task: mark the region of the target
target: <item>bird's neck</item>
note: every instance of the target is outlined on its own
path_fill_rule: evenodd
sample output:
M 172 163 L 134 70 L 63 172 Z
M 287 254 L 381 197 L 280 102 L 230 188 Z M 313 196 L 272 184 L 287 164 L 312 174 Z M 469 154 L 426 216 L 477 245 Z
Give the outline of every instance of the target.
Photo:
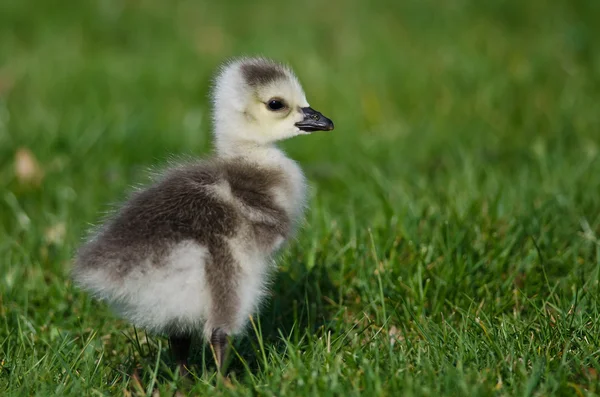
M 216 148 L 217 157 L 228 159 L 235 158 L 243 158 L 253 163 L 268 166 L 278 166 L 285 162 L 289 161 L 285 153 L 274 144 L 260 144 L 253 142 L 244 141 L 228 142 L 221 142 L 217 141 Z

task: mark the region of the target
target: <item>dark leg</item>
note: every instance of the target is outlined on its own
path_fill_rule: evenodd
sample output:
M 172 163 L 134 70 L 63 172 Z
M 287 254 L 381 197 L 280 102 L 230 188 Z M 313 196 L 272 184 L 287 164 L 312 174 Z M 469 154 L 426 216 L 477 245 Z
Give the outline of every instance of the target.
M 217 328 L 213 330 L 210 343 L 211 343 L 214 353 L 218 369 L 220 373 L 224 363 L 225 354 L 227 347 L 227 335 L 221 328 Z
M 188 369 L 188 363 L 187 361 L 189 353 L 191 342 L 191 337 L 187 336 L 171 336 L 169 339 L 174 360 L 175 360 L 179 370 L 180 376 L 187 376 L 189 372 Z

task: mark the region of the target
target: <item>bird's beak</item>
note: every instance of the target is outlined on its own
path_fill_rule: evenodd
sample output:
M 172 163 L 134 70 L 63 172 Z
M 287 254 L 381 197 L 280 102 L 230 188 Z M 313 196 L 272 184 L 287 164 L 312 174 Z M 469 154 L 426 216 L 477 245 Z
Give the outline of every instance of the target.
M 321 131 L 330 131 L 334 129 L 334 125 L 332 121 L 323 115 L 319 112 L 315 110 L 310 107 L 305 107 L 300 109 L 304 116 L 303 120 L 295 124 L 299 129 L 306 132 Z

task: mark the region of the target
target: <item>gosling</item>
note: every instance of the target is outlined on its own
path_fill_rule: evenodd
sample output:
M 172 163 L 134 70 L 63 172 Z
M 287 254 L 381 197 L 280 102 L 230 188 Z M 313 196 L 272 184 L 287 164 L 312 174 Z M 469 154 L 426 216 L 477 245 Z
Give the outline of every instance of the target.
M 187 362 L 192 336 L 199 332 L 211 344 L 218 370 L 222 370 L 229 337 L 241 333 L 265 295 L 274 255 L 292 233 L 305 208 L 305 178 L 299 166 L 275 146 L 278 141 L 316 131 L 332 131 L 334 126 L 332 121 L 310 107 L 298 79 L 288 67 L 264 58 L 242 58 L 223 64 L 216 78 L 212 99 L 215 155 L 208 159 L 174 167 L 163 173 L 148 188 L 134 192 L 123 206 L 103 224 L 79 250 L 75 259 L 73 277 L 77 284 L 97 298 L 107 302 L 123 317 L 135 325 L 152 333 L 168 336 L 174 358 L 182 375 L 188 374 Z

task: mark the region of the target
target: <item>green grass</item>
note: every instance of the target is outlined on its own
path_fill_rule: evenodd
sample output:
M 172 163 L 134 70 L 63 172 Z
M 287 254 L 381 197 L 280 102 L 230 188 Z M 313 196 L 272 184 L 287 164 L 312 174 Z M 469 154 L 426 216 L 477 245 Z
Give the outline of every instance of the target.
M 1 396 L 149 394 L 172 395 L 177 388 L 192 395 L 246 395 L 531 396 L 600 394 L 600 46 L 599 3 L 593 0 L 555 1 L 360 1 L 248 2 L 150 1 L 42 1 L 2 0 L 0 7 L 0 390 Z M 173 155 L 205 155 L 210 149 L 210 119 L 207 92 L 214 68 L 228 56 L 258 53 L 291 63 L 303 83 L 312 106 L 334 119 L 337 130 L 285 142 L 285 149 L 302 164 L 313 187 L 306 222 L 298 238 L 282 256 L 269 301 L 244 338 L 237 339 L 230 357 L 228 383 L 216 377 L 209 351 L 198 344 L 194 356 L 198 378 L 187 384 L 173 376 L 165 339 L 138 332 L 73 286 L 68 277 L 71 259 L 87 228 L 113 203 L 123 199 L 130 186 L 145 181 L 147 167 L 164 164 Z M 28 183 L 14 171 L 15 154 L 20 147 L 30 149 L 44 173 L 40 183 Z

